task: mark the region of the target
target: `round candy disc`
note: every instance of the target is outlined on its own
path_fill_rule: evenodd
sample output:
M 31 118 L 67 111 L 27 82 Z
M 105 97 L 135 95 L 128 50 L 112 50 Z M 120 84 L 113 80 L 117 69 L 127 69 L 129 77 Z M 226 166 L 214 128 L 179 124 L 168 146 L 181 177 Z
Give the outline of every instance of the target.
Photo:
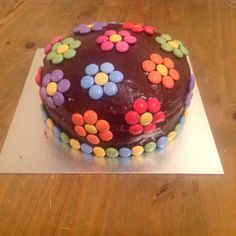
M 90 87 L 89 91 L 89 95 L 92 99 L 96 100 L 100 99 L 103 95 L 103 90 L 101 86 L 97 85 L 92 85 L 94 86 Z
M 112 82 L 109 82 L 105 84 L 103 89 L 105 94 L 108 96 L 113 96 L 117 93 L 118 89 L 117 85 L 116 84 Z
M 107 83 L 108 81 L 108 75 L 107 74 L 103 72 L 100 72 L 96 74 L 95 77 L 95 83 L 98 85 L 103 85 Z
M 129 44 L 135 44 L 137 40 L 136 37 L 129 35 L 124 37 L 124 41 L 128 43 Z
M 151 83 L 156 84 L 160 83 L 162 79 L 162 77 L 160 73 L 156 71 L 153 71 L 148 74 L 148 79 Z
M 131 29 L 132 29 L 133 32 L 137 32 L 138 33 L 143 32 L 144 29 L 142 25 L 138 24 L 134 24 L 136 25 L 133 25 Z
M 119 156 L 122 157 L 129 157 L 131 154 L 131 150 L 128 148 L 120 148 L 119 151 Z
M 80 126 L 84 125 L 84 119 L 82 115 L 80 114 L 75 113 L 75 114 L 72 115 L 72 121 L 75 125 L 79 125 Z
M 109 78 L 112 82 L 118 83 L 122 81 L 124 77 L 123 73 L 122 73 L 119 71 L 114 71 L 110 73 Z
M 163 61 L 162 57 L 158 54 L 154 53 L 150 55 L 150 57 L 151 61 L 155 63 L 156 64 L 161 64 Z
M 157 65 L 157 68 L 156 68 L 159 73 L 163 76 L 166 76 L 168 74 L 168 70 L 166 66 L 162 64 Z
M 83 143 L 82 145 L 81 143 L 81 148 L 82 152 L 83 152 L 87 154 L 88 154 L 92 153 L 92 149 L 93 150 L 91 146 L 85 143 Z
M 92 144 L 96 144 L 95 145 L 99 143 L 100 141 L 98 137 L 96 135 L 92 134 L 88 134 L 87 137 L 88 142 Z
M 61 106 L 64 102 L 65 101 L 64 96 L 61 92 L 56 92 L 53 96 L 53 101 L 56 106 Z
M 56 82 L 57 82 L 61 80 L 63 78 L 64 74 L 62 70 L 57 69 L 55 70 L 51 73 L 51 81 Z
M 117 31 L 113 30 L 107 30 L 105 33 L 106 36 L 110 36 L 114 34 L 117 34 Z
M 77 142 L 77 140 L 72 138 L 72 140 L 71 138 L 69 142 L 72 148 L 77 150 L 80 149 L 80 144 L 78 140 Z
M 143 132 L 146 133 L 151 133 L 155 131 L 156 129 L 156 125 L 152 123 L 151 123 L 146 126 L 144 128 Z
M 92 125 L 96 123 L 98 119 L 97 113 L 92 110 L 87 110 L 84 114 L 84 120 L 87 124 L 91 124 Z
M 94 75 L 99 71 L 99 67 L 95 64 L 89 64 L 85 69 L 85 73 L 88 75 Z
M 106 141 L 110 141 L 113 137 L 113 135 L 111 131 L 107 130 L 108 131 L 105 131 L 101 133 L 99 133 L 99 137 L 103 140 Z
M 102 52 L 103 51 L 111 51 L 113 49 L 114 45 L 114 43 L 109 41 L 105 41 L 107 42 L 103 42 L 101 45 Z
M 151 123 L 153 119 L 153 115 L 149 112 L 146 112 L 142 114 L 140 118 L 140 124 L 144 125 L 145 126 Z
M 109 40 L 112 42 L 116 43 L 122 40 L 122 39 L 121 35 L 117 34 L 112 34 L 114 35 L 109 36 Z
M 57 91 L 57 83 L 53 82 L 51 82 L 47 85 L 46 90 L 46 91 L 49 96 L 53 96 Z
M 105 42 L 108 41 L 108 37 L 104 35 L 100 35 L 102 36 L 99 36 L 96 40 L 97 43 L 100 44 Z
M 79 136 L 86 136 L 86 131 L 85 130 L 82 126 L 76 125 L 74 128 L 76 132 Z
M 69 90 L 71 83 L 70 85 L 70 81 L 66 79 L 62 79 L 58 84 L 58 91 L 59 91 L 63 93 L 67 92 Z
M 85 127 L 84 125 L 86 131 L 89 133 L 94 134 L 98 133 L 97 132 L 97 130 L 95 126 L 94 125 L 86 124 L 85 123 Z
M 98 120 L 96 124 L 96 128 L 99 132 L 103 132 L 109 130 L 110 128 L 110 127 L 109 123 L 105 120 Z
M 137 98 L 134 102 L 133 104 L 133 108 L 136 112 L 140 114 L 146 112 L 147 110 L 147 103 L 144 99 L 140 98 Z
M 168 142 L 168 141 L 167 137 L 163 136 L 164 137 L 159 138 L 157 142 L 157 147 L 161 149 L 167 146 Z
M 101 147 L 94 147 L 93 149 L 93 153 L 98 157 L 104 157 L 106 153 L 105 154 L 105 150 Z
M 147 102 L 148 106 L 148 110 L 153 113 L 154 113 L 160 110 L 160 103 L 158 99 L 156 98 L 149 98 Z
M 109 147 L 109 148 L 106 149 L 106 155 L 111 158 L 116 158 L 118 155 L 119 154 L 117 150 L 114 148 Z
M 134 125 L 132 124 L 137 124 L 139 120 L 139 118 L 140 118 L 138 113 L 135 111 L 130 111 L 126 113 L 125 117 L 125 121 L 129 124 Z
M 134 124 L 136 125 L 131 125 L 129 128 L 129 132 L 134 135 L 137 135 L 142 133 L 143 131 L 143 126 L 139 124 Z
M 164 76 L 162 80 L 162 84 L 165 85 L 163 86 L 169 89 L 173 88 L 174 86 L 174 82 L 172 78 L 173 77 L 168 76 Z
M 174 69 L 170 69 L 169 71 L 169 75 L 175 80 L 179 80 L 180 77 L 178 71 Z
M 130 150 L 132 150 L 132 154 L 135 156 L 141 155 L 144 151 L 144 148 L 141 146 L 135 146 Z
M 154 151 L 156 149 L 157 145 L 156 143 L 152 141 L 153 142 L 147 142 L 149 143 L 145 144 L 144 148 L 145 152 L 149 152 L 147 153 Z
M 126 30 L 121 30 L 120 32 L 119 30 L 119 35 L 124 36 L 122 37 L 128 36 L 131 34 Z M 123 28 L 124 28 L 124 27 L 123 26 Z
M 129 44 L 128 43 L 124 41 L 121 41 L 116 44 L 116 48 L 118 52 L 127 52 L 129 49 Z
M 155 123 L 159 123 L 164 121 L 165 119 L 165 115 L 162 111 L 158 111 L 158 112 L 154 114 L 153 121 Z
M 169 58 L 164 58 L 163 61 L 164 65 L 169 69 L 175 68 L 174 67 L 174 62 Z
M 81 79 L 80 84 L 82 88 L 87 89 L 91 87 L 94 83 L 94 80 L 92 76 L 86 75 L 88 76 L 85 76 Z
M 110 62 L 107 62 L 103 63 L 100 67 L 101 71 L 108 74 L 112 72 L 113 70 L 114 72 L 114 68 L 113 64 L 109 63 Z
M 145 60 L 142 64 L 142 67 L 144 71 L 149 72 L 156 70 L 155 69 L 155 65 L 153 61 L 149 60 Z

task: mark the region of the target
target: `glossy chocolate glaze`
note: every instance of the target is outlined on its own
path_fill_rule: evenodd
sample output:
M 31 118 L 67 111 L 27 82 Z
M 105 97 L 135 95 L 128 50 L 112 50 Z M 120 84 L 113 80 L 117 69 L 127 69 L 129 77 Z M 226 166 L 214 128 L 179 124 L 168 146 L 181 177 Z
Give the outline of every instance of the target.
M 43 75 L 56 69 L 61 69 L 64 73 L 66 78 L 71 81 L 71 86 L 68 92 L 64 93 L 65 99 L 65 103 L 57 109 L 52 109 L 45 104 L 46 109 L 55 124 L 71 138 L 76 138 L 82 143 L 88 143 L 86 137 L 79 136 L 75 133 L 71 119 L 72 113 L 78 113 L 82 114 L 87 110 L 93 110 L 97 112 L 99 119 L 106 119 L 110 124 L 113 135 L 113 139 L 108 142 L 101 141 L 97 146 L 118 148 L 123 147 L 131 147 L 138 144 L 142 145 L 151 140 L 156 140 L 161 136 L 166 135 L 173 130 L 183 112 L 184 106 L 184 102 L 187 91 L 190 72 L 186 57 L 179 59 L 171 53 L 164 52 L 154 40 L 158 33 L 151 36 L 144 33 L 137 33 L 131 32 L 137 39 L 136 44 L 131 46 L 128 52 L 124 53 L 119 53 L 114 49 L 109 52 L 103 52 L 96 43 L 96 38 L 101 35 L 108 29 L 122 29 L 122 25 L 118 24 L 109 24 L 103 31 L 97 32 L 91 32 L 85 35 L 73 35 L 72 37 L 79 39 L 82 43 L 81 47 L 76 50 L 76 56 L 71 59 L 65 59 L 62 63 L 55 65 L 50 61 L 44 60 Z M 115 69 L 121 71 L 124 75 L 124 80 L 118 84 L 118 92 L 114 97 L 109 97 L 105 95 L 99 100 L 94 100 L 89 97 L 88 90 L 83 89 L 80 85 L 80 80 L 85 74 L 85 68 L 89 63 L 94 63 L 99 66 L 104 62 L 111 62 L 115 67 Z M 161 103 L 161 110 L 166 114 L 166 119 L 164 122 L 157 124 L 157 130 L 150 134 L 133 135 L 128 132 L 128 126 L 124 120 L 124 116 L 127 111 L 132 110 L 132 102 L 139 97 L 147 98 L 152 97 L 157 97 Z M 149 58 L 151 53 L 157 53 L 163 57 L 169 57 L 175 62 L 175 69 L 180 73 L 180 80 L 176 81 L 174 87 L 170 89 L 165 88 L 162 84 L 154 85 L 149 82 L 141 66 L 143 61 Z

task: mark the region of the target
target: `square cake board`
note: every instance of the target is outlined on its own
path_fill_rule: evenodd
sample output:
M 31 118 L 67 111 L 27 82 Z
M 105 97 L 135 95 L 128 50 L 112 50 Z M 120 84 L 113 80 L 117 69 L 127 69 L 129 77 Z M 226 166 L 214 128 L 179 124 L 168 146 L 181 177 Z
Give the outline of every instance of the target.
M 71 149 L 68 145 L 60 143 L 47 128 L 43 120 L 40 107 L 40 101 L 38 93 L 38 88 L 34 81 L 38 68 L 42 63 L 44 55 L 43 49 L 37 49 L 28 75 L 17 107 L 0 155 L 0 173 L 34 174 L 53 173 L 51 174 L 75 173 L 134 173 L 143 174 L 147 173 L 164 174 L 224 174 L 220 160 L 209 125 L 198 89 L 197 84 L 194 89 L 194 95 L 191 103 L 186 121 L 182 131 L 175 141 L 162 150 L 155 151 L 151 153 L 140 156 L 128 158 L 101 158 L 84 154 L 79 151 Z

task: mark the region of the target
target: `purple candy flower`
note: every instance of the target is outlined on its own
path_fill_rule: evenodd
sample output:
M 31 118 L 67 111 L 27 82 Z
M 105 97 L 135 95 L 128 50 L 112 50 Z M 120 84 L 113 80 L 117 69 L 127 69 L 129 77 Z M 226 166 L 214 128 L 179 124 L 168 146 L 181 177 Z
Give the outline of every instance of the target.
M 92 31 L 99 31 L 104 30 L 102 29 L 108 25 L 108 24 L 104 22 L 92 22 L 89 24 L 81 24 L 74 29 L 74 33 L 84 34 L 88 33 Z
M 49 73 L 45 74 L 42 79 L 42 86 L 40 90 L 40 94 L 42 98 L 47 104 L 49 107 L 54 109 L 60 106 L 64 103 L 65 99 L 63 93 L 67 92 L 69 90 L 70 86 L 70 81 L 66 79 L 63 78 L 64 74 L 62 70 L 57 69 L 51 72 L 51 74 Z

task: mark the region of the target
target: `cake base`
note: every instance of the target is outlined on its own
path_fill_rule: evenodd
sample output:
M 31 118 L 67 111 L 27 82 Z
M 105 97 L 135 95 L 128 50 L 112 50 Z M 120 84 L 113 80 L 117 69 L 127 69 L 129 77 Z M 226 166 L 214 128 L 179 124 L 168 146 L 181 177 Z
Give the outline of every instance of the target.
M 59 142 L 47 128 L 42 118 L 40 107 L 40 101 L 38 97 L 38 90 L 34 83 L 34 77 L 38 68 L 42 63 L 44 54 L 42 49 L 38 49 L 36 53 L 23 90 L 13 119 L 0 155 L 0 173 L 20 173 L 24 174 L 29 173 L 124 173 L 142 173 L 207 174 L 224 174 L 210 128 L 207 119 L 198 89 L 197 85 L 195 86 L 194 95 L 184 127 L 181 133 L 176 140 L 165 149 L 152 152 L 152 153 L 134 157 L 126 158 L 101 158 L 84 154 L 79 151 L 73 150 L 69 146 Z

